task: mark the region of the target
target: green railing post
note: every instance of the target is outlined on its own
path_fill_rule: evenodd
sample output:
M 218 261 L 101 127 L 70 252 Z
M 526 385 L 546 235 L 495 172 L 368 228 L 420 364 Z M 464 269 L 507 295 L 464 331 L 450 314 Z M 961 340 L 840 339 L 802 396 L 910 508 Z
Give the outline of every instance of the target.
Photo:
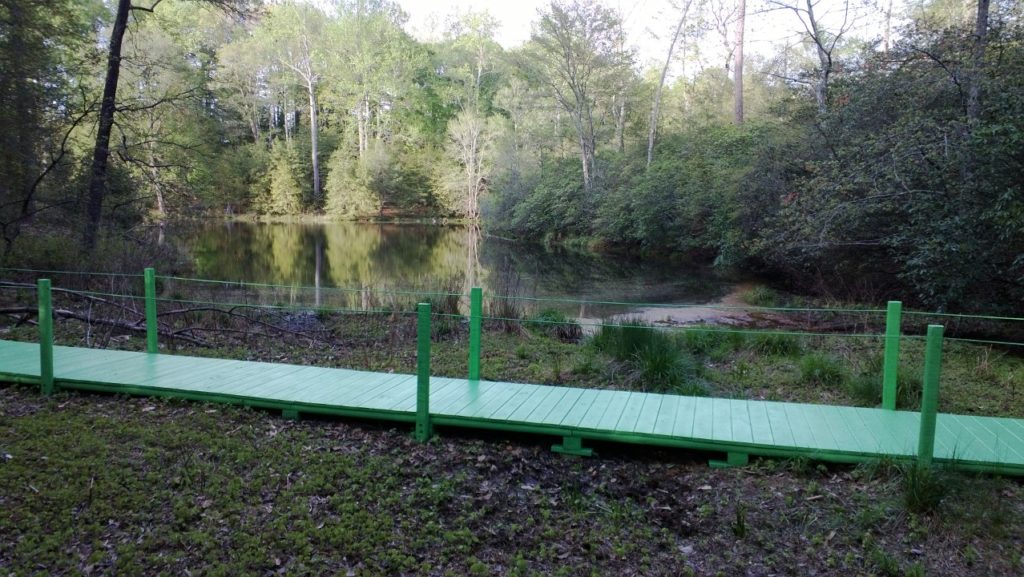
M 418 442 L 427 442 L 432 434 L 429 410 L 430 380 L 430 364 L 431 330 L 430 325 L 431 307 L 430 303 L 418 303 L 417 340 L 417 392 L 415 437 Z
M 469 342 L 468 376 L 469 380 L 480 380 L 481 343 L 482 321 L 482 289 L 479 287 L 472 287 L 470 294 Z
M 40 363 L 40 377 L 41 391 L 43 395 L 51 395 L 54 391 L 53 335 L 53 322 L 51 288 L 51 281 L 47 279 L 39 279 L 37 283 L 38 291 L 38 316 Z
M 886 329 L 884 352 L 883 379 L 882 405 L 883 409 L 896 410 L 900 342 L 901 334 L 901 319 L 902 305 L 901 301 L 889 301 L 887 306 Z
M 144 270 L 145 298 L 146 334 L 147 353 L 158 353 L 158 331 L 157 318 L 155 269 L 150 267 Z
M 923 388 L 920 415 L 920 431 L 919 436 L 918 459 L 919 464 L 923 466 L 930 466 L 933 460 L 941 363 L 943 332 L 943 325 L 929 325 L 927 332 Z

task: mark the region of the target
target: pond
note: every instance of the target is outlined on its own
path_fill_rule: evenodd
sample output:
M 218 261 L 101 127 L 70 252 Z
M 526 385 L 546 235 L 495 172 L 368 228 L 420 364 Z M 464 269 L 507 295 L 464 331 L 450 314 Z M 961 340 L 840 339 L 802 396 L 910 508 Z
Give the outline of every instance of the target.
M 195 259 L 195 276 L 207 279 L 260 283 L 282 287 L 309 287 L 388 291 L 424 290 L 466 294 L 473 285 L 482 287 L 485 295 L 510 295 L 532 299 L 560 299 L 626 303 L 707 303 L 728 294 L 734 283 L 718 277 L 706 267 L 573 251 L 507 240 L 488 235 L 475 228 L 416 224 L 327 223 L 323 224 L 277 224 L 215 221 L 175 235 Z M 632 307 L 527 300 L 529 309 L 556 308 L 575 317 L 600 317 L 624 312 Z M 318 305 L 321 290 L 316 291 Z

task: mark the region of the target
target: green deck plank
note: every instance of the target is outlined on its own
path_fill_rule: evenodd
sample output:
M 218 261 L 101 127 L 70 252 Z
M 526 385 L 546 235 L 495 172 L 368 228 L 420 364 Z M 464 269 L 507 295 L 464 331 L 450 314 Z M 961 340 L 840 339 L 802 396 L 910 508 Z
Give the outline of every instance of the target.
M 874 432 L 864 425 L 857 415 L 860 409 L 847 407 L 831 407 L 837 419 L 840 419 L 851 442 L 858 452 L 867 453 L 876 453 L 879 451 L 880 443 Z
M 880 455 L 895 456 L 902 456 L 915 455 L 917 448 L 917 433 L 908 436 L 908 428 L 898 424 L 907 420 L 906 414 L 896 411 L 881 409 L 863 409 L 858 412 L 858 416 L 877 437 L 881 445 L 874 450 Z
M 576 403 L 565 415 L 558 425 L 569 427 L 576 427 L 590 409 L 593 404 L 600 396 L 598 391 L 594 389 L 587 389 L 579 398 Z
M 287 374 L 268 377 L 260 373 L 256 375 L 260 381 L 255 383 L 250 382 L 247 387 L 244 383 L 232 383 L 221 392 L 225 394 L 237 395 L 252 398 L 257 398 L 261 397 L 273 400 L 290 401 L 305 398 L 315 390 L 320 390 L 324 387 L 345 387 L 352 383 L 358 382 L 360 378 L 359 373 L 331 374 L 315 367 L 305 367 L 304 370 L 295 371 Z
M 372 401 L 368 406 L 382 410 L 407 413 L 415 413 L 418 393 L 415 380 L 411 380 L 408 384 L 408 390 L 404 391 L 401 397 L 396 397 L 394 401 L 389 403 Z M 450 390 L 455 390 L 467 385 L 466 381 L 460 379 L 440 378 L 431 378 L 430 400 L 431 412 L 440 415 L 440 411 L 434 409 L 435 404 Z
M 676 409 L 676 416 L 673 427 L 672 435 L 676 437 L 689 438 L 695 438 L 694 431 L 694 426 L 697 419 L 697 414 L 706 399 L 686 396 L 681 397 Z
M 633 427 L 635 427 L 640 416 L 640 410 L 643 406 L 643 402 L 649 395 L 645 393 L 631 393 L 629 397 L 623 405 L 622 409 L 614 421 L 608 421 L 608 424 L 601 423 L 601 428 L 605 428 L 622 432 L 633 432 Z
M 660 408 L 665 400 L 666 395 L 656 394 L 648 394 L 644 396 L 644 403 L 641 408 L 636 422 L 633 427 L 632 432 L 639 434 L 651 434 L 655 429 Z
M 557 402 L 543 415 L 538 414 L 537 418 L 537 422 L 541 424 L 556 425 L 561 424 L 573 407 L 579 403 L 582 396 L 587 390 L 579 388 L 567 388 L 567 392 L 565 396 Z
M 844 452 L 860 452 L 866 450 L 862 443 L 856 438 L 846 425 L 844 417 L 839 407 L 823 405 L 811 405 L 807 408 L 809 412 L 827 425 L 836 443 L 837 450 Z
M 346 386 L 342 391 L 319 382 L 316 388 L 307 391 L 303 391 L 302 395 L 294 400 L 308 404 L 329 404 L 331 400 L 336 404 L 352 407 L 362 407 L 364 402 L 369 399 L 402 384 L 409 375 L 394 373 L 379 375 L 368 373 L 365 379 L 355 376 L 356 386 Z
M 524 384 L 517 390 L 509 400 L 487 414 L 477 415 L 481 418 L 498 421 L 507 421 L 512 414 L 521 406 L 529 400 L 538 391 L 539 385 Z
M 641 397 L 642 393 L 627 391 L 621 391 L 621 400 L 616 401 L 609 405 L 594 427 L 601 430 L 612 431 L 616 431 L 616 426 L 622 418 L 626 409 L 630 404 L 632 399 Z
M 680 402 L 680 399 L 685 398 L 675 395 L 665 395 L 664 399 L 659 408 L 652 434 L 660 436 L 672 436 L 675 423 L 677 416 L 677 408 Z
M 550 394 L 543 403 L 539 405 L 525 417 L 526 421 L 532 423 L 542 423 L 545 416 L 564 398 L 569 395 L 573 389 L 566 387 L 552 387 Z
M 431 394 L 430 401 L 431 412 L 440 414 L 455 415 L 457 411 L 476 400 L 485 400 L 489 397 L 482 396 L 484 391 L 497 390 L 505 383 L 480 381 L 478 386 L 466 379 L 457 379 L 455 383 L 462 386 L 448 387 L 444 388 L 437 395 Z M 431 379 L 432 389 L 436 379 Z
M 974 421 L 987 430 L 993 435 L 997 443 L 995 447 L 1005 462 L 1024 463 L 1024 446 L 1013 430 L 1003 425 L 1000 419 L 991 417 L 973 416 Z
M 794 447 L 798 446 L 783 403 L 773 402 L 765 402 L 764 405 L 766 414 L 772 431 L 773 441 L 777 446 L 784 447 Z
M 714 421 L 714 404 L 713 399 L 707 398 L 694 398 L 695 406 L 692 417 L 691 433 L 688 436 L 698 439 L 712 440 L 714 437 L 713 433 Z
M 972 423 L 962 415 L 943 415 L 937 421 L 937 435 L 949 439 L 945 444 L 946 448 L 944 452 L 938 454 L 940 458 L 970 461 L 982 461 L 999 462 L 999 456 L 994 447 L 988 441 L 995 439 L 984 439 L 983 434 L 976 430 Z
M 730 440 L 736 442 L 747 444 L 751 444 L 755 442 L 751 425 L 750 408 L 749 410 L 750 401 L 729 399 L 730 413 L 730 423 L 731 427 Z
M 971 415 L 963 415 L 965 421 L 976 436 L 982 440 L 983 445 L 991 451 L 999 462 L 1024 462 L 1024 456 L 1005 435 L 1001 427 L 987 418 Z
M 767 412 L 766 403 L 762 401 L 751 401 L 747 403 L 747 411 L 752 438 L 752 443 L 760 445 L 775 445 L 774 436 Z
M 559 391 L 560 387 L 542 386 L 537 388 L 532 392 L 530 397 L 519 406 L 516 410 L 509 414 L 506 420 L 516 422 L 529 422 L 528 416 L 544 404 L 553 395 L 564 395 L 564 390 Z
M 445 408 L 439 408 L 438 412 L 460 417 L 471 418 L 487 418 L 509 401 L 526 386 L 518 383 L 489 382 L 484 386 L 485 382 L 481 381 L 480 386 L 476 386 L 468 379 L 459 396 L 454 398 Z
M 631 393 L 623 391 L 611 391 L 603 390 L 587 412 L 577 425 L 579 428 L 595 430 L 600 430 L 599 425 L 607 414 L 611 412 L 616 414 L 616 419 L 621 410 L 622 405 L 628 398 Z
M 1018 455 L 1024 455 L 1024 421 L 1007 418 L 993 417 L 980 417 L 983 419 L 991 422 L 997 425 L 1003 433 L 1001 437 L 1014 447 Z M 1024 463 L 1024 457 L 1019 462 Z

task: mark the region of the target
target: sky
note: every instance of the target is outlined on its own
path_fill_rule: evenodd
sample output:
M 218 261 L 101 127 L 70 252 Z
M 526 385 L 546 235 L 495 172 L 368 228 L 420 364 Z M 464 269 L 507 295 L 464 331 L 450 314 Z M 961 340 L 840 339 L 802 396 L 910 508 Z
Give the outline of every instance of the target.
M 397 0 L 410 17 L 407 27 L 412 34 L 422 40 L 437 39 L 443 31 L 443 24 L 447 16 L 468 10 L 488 12 L 502 24 L 495 38 L 504 48 L 513 48 L 529 40 L 532 22 L 538 19 L 538 10 L 548 5 L 550 0 Z M 668 0 L 604 0 L 604 5 L 617 9 L 623 20 L 630 44 L 636 48 L 640 65 L 647 67 L 664 60 L 672 28 L 678 17 Z M 795 41 L 803 27 L 792 11 L 780 10 L 764 12 L 765 0 L 747 0 L 748 13 L 745 39 L 748 53 L 771 54 L 776 44 Z M 844 0 L 819 0 L 818 18 L 827 23 L 841 17 Z M 862 17 L 856 24 L 858 36 L 880 36 L 880 14 Z M 717 50 L 723 52 L 718 33 L 709 33 L 703 41 L 702 49 L 712 59 Z

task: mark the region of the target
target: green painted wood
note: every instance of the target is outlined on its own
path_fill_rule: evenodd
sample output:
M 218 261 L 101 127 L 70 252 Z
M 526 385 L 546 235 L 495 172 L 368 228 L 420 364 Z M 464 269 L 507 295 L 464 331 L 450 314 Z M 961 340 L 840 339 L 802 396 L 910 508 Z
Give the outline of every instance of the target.
M 943 327 L 939 325 L 929 325 L 927 330 L 924 367 L 923 388 L 920 415 L 920 424 L 918 448 L 918 461 L 923 466 L 931 465 L 934 455 L 936 428 L 943 332 Z
M 665 395 L 656 395 L 648 394 L 643 396 L 644 402 L 640 409 L 637 420 L 632 430 L 633 433 L 644 434 L 652 434 L 657 424 L 657 417 L 660 412 L 660 408 L 666 397 Z
M 886 456 L 916 458 L 921 419 L 917 412 L 665 395 L 432 377 L 429 397 L 431 418 L 444 419 L 445 424 L 513 431 L 553 434 L 569 439 L 587 438 L 722 451 L 734 455 L 759 454 L 771 456 L 808 455 L 820 459 L 849 462 Z M 54 346 L 55 381 L 61 388 L 176 397 L 195 400 L 244 404 L 294 413 L 369 417 L 415 422 L 419 376 L 252 362 Z M 1024 476 L 1024 420 L 966 415 L 937 414 L 933 459 L 965 469 Z M 40 382 L 39 345 L 0 340 L 0 377 L 21 382 Z
M 675 423 L 677 416 L 677 411 L 680 401 L 683 397 L 672 395 L 666 395 L 663 400 L 659 409 L 655 422 L 654 429 L 651 433 L 655 435 L 666 436 L 672 436 Z
M 42 395 L 52 395 L 55 387 L 54 374 L 53 318 L 52 311 L 51 283 L 50 279 L 39 279 L 37 283 L 38 299 L 38 336 L 40 344 L 38 349 L 39 369 Z
M 431 436 L 430 409 L 430 360 L 431 332 L 430 323 L 431 307 L 430 303 L 419 303 L 417 309 L 417 398 L 415 436 L 419 442 L 427 442 Z
M 902 305 L 901 301 L 889 301 L 887 305 L 886 328 L 885 336 L 883 368 L 883 386 L 882 407 L 889 410 L 896 410 L 898 368 L 901 331 L 901 317 Z
M 144 268 L 144 275 L 145 307 L 147 353 L 154 354 L 158 353 L 158 333 L 157 316 L 156 293 L 156 278 L 155 269 L 151 268 Z
M 469 341 L 468 376 L 469 380 L 480 380 L 480 375 L 481 342 L 482 328 L 482 289 L 479 287 L 472 287 L 470 293 Z

